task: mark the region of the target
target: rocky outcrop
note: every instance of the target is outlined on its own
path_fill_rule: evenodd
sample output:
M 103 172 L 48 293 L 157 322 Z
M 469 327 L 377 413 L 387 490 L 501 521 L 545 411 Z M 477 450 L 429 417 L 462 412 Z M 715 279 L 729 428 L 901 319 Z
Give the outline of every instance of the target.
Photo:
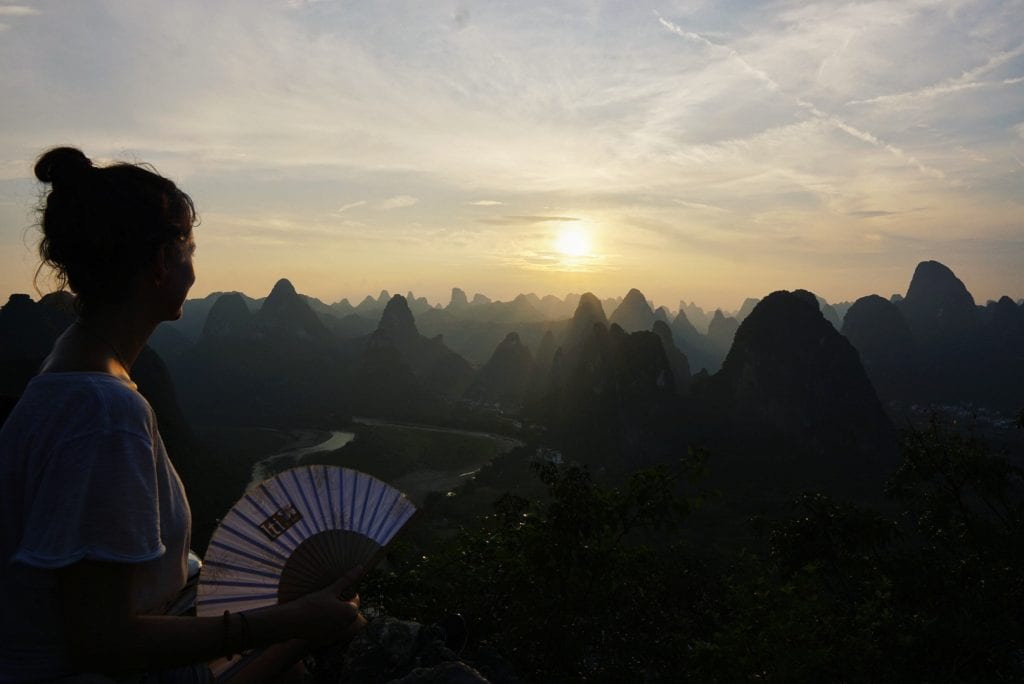
M 462 289 L 456 287 L 452 287 L 450 301 L 446 308 L 449 312 L 456 313 L 460 312 L 468 308 L 469 304 L 466 294 Z

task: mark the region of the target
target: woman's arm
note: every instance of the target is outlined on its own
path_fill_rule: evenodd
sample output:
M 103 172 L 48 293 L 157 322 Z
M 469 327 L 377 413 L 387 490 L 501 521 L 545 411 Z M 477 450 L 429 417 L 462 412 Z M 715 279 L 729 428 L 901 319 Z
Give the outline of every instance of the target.
M 63 618 L 73 666 L 84 671 L 110 672 L 131 671 L 204 662 L 241 649 L 279 644 L 275 651 L 302 656 L 299 643 L 283 643 L 295 639 L 324 643 L 341 636 L 358 617 L 358 598 L 343 601 L 338 595 L 358 576 L 358 568 L 326 588 L 289 603 L 246 612 L 246 630 L 238 613 L 229 615 L 226 635 L 224 617 L 186 617 L 135 615 L 131 607 L 132 585 L 136 565 L 84 560 L 58 571 L 58 588 L 63 607 Z

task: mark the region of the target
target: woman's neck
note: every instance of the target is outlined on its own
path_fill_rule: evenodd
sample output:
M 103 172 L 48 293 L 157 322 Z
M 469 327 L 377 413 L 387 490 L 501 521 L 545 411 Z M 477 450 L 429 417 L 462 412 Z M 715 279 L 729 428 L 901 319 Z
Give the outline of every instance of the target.
M 43 365 L 42 372 L 81 371 L 94 371 L 105 372 L 129 380 L 131 369 L 156 326 L 145 319 L 125 311 L 109 309 L 104 311 L 93 311 L 82 315 L 58 339 L 50 355 Z

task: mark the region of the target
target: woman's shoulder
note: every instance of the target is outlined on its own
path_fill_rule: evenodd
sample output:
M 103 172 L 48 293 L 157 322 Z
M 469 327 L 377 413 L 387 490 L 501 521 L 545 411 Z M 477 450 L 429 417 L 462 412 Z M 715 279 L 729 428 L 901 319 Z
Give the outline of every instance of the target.
M 31 380 L 16 409 L 27 413 L 24 417 L 89 430 L 123 430 L 151 432 L 155 423 L 152 409 L 133 383 L 107 373 L 97 372 L 54 372 L 40 374 Z

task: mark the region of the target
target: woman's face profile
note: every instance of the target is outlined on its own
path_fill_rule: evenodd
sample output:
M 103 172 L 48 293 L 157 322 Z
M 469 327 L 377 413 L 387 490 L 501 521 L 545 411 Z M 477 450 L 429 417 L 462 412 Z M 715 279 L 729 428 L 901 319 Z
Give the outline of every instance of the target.
M 188 238 L 174 244 L 165 253 L 166 276 L 164 286 L 167 297 L 168 305 L 167 320 L 178 320 L 182 314 L 182 307 L 189 291 L 195 281 L 195 274 L 193 257 L 196 247 L 194 236 L 190 234 Z

